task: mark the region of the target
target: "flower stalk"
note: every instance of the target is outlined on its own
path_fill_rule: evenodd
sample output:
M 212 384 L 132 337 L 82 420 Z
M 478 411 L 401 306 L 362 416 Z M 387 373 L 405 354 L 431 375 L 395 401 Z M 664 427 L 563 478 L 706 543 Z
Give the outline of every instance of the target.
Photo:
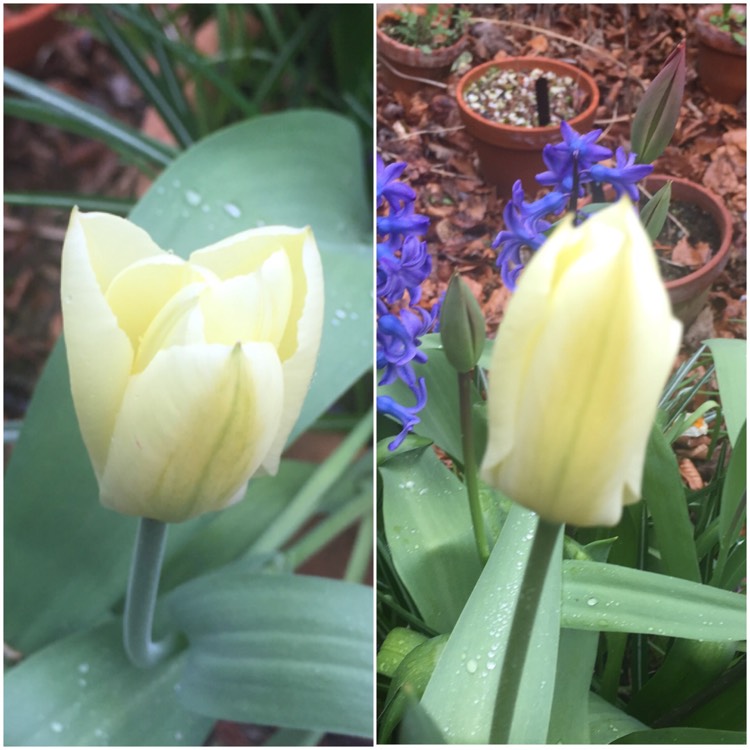
M 490 552 L 479 496 L 477 476 L 477 465 L 473 432 L 471 391 L 472 381 L 472 372 L 462 372 L 458 374 L 459 392 L 459 406 L 464 464 L 464 476 L 476 545 L 482 566 L 486 565 Z
M 177 634 L 173 633 L 157 643 L 152 641 L 153 619 L 160 575 L 166 542 L 167 524 L 153 519 L 141 518 L 139 522 L 126 597 L 123 634 L 125 650 L 130 660 L 136 667 L 143 668 L 153 667 L 175 652 L 178 644 Z

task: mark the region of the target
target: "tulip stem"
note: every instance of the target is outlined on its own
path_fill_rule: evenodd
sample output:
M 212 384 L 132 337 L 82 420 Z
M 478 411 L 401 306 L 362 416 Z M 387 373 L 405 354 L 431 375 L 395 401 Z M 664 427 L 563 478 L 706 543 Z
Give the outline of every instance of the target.
M 459 387 L 459 405 L 462 439 L 464 474 L 472 522 L 477 549 L 482 566 L 486 565 L 490 552 L 479 496 L 477 477 L 477 465 L 474 442 L 472 419 L 472 401 L 471 396 L 472 372 L 458 373 Z
M 152 667 L 174 652 L 177 645 L 177 638 L 175 632 L 158 643 L 151 640 L 154 611 L 167 534 L 167 525 L 163 522 L 141 517 L 139 524 L 131 566 L 125 605 L 123 634 L 125 650 L 131 662 L 139 668 Z
M 496 695 L 490 735 L 492 744 L 508 744 L 520 685 L 530 644 L 532 631 L 550 563 L 556 548 L 556 544 L 562 529 L 562 524 L 552 523 L 539 519 L 524 573 L 517 605 L 510 628 L 501 671 L 498 691 Z

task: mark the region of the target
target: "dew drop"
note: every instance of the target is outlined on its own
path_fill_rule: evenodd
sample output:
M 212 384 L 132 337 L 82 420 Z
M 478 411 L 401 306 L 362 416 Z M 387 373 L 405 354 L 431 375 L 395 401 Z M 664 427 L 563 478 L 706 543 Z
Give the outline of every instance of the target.
M 81 674 L 85 674 L 89 672 L 89 664 L 87 663 L 82 663 L 78 665 L 78 670 Z
M 54 732 L 58 733 L 62 732 L 63 728 L 63 724 L 57 721 L 53 721 L 52 723 L 51 721 L 50 727 Z
M 224 204 L 224 209 L 227 214 L 233 218 L 239 218 L 241 215 L 241 211 L 239 207 L 235 204 L 231 203 Z
M 174 733 L 174 736 L 175 740 L 179 741 L 183 739 L 183 735 L 182 732 L 178 731 Z
M 467 661 L 466 665 L 466 669 L 470 674 L 474 674 L 476 671 L 478 667 L 476 660 L 472 659 L 471 659 Z
M 347 314 L 345 311 L 341 309 L 337 309 L 335 312 L 336 317 L 342 320 L 347 318 Z
M 195 206 L 199 205 L 202 201 L 202 198 L 200 194 L 193 190 L 188 189 L 185 194 L 185 198 L 190 205 Z
M 598 603 L 598 599 L 591 597 L 586 602 L 588 606 L 594 606 Z
M 488 661 L 486 665 L 487 670 L 491 670 L 495 669 L 496 666 L 496 662 L 494 661 Z
M 181 181 L 178 179 L 174 179 L 172 182 L 172 186 L 175 188 L 179 188 L 181 185 Z
M 202 212 L 206 213 L 210 212 L 210 208 L 209 204 L 205 203 L 204 203 L 201 208 Z

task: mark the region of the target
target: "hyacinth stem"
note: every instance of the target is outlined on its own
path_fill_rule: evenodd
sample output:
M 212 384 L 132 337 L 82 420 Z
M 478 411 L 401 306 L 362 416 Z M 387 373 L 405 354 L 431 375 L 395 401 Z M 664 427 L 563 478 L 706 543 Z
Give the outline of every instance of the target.
M 535 534 L 521 585 L 521 592 L 511 625 L 501 670 L 498 691 L 496 695 L 490 735 L 492 744 L 508 744 L 510 732 L 524 667 L 531 642 L 531 634 L 548 571 L 556 546 L 557 540 L 562 530 L 561 524 L 547 522 L 540 518 Z
M 464 465 L 464 474 L 473 528 L 477 549 L 482 566 L 486 565 L 490 552 L 479 497 L 477 477 L 477 466 L 473 434 L 471 393 L 472 379 L 472 372 L 458 373 L 459 387 L 459 405 Z
M 139 668 L 152 667 L 173 653 L 176 649 L 178 641 L 176 632 L 158 642 L 153 642 L 151 638 L 155 605 L 167 534 L 167 523 L 146 518 L 141 518 L 138 527 L 125 604 L 123 637 L 125 650 L 131 662 Z
M 577 206 L 579 194 L 580 178 L 578 167 L 578 160 L 576 155 L 573 156 L 573 166 L 572 171 L 573 181 L 568 210 L 573 214 L 573 221 L 574 225 L 578 225 Z

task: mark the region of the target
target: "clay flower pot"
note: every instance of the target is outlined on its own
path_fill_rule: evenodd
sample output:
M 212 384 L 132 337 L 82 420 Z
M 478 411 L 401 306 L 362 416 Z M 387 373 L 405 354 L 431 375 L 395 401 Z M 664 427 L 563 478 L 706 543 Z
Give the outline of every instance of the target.
M 33 61 L 40 47 L 52 39 L 60 28 L 60 24 L 54 17 L 55 12 L 60 8 L 61 4 L 30 4 L 22 6 L 15 6 L 20 9 L 15 11 L 14 6 L 5 5 L 5 11 L 13 11 L 4 17 L 4 66 L 15 69 L 23 68 Z
M 711 5 L 701 8 L 697 13 L 694 26 L 698 42 L 697 72 L 702 87 L 710 94 L 719 101 L 736 104 L 746 90 L 746 48 L 734 39 L 730 34 L 711 23 L 710 18 L 721 14 L 722 5 Z M 744 14 L 746 6 L 736 5 L 731 7 Z
M 667 281 L 666 286 L 672 303 L 674 314 L 687 326 L 694 321 L 707 301 L 708 293 L 713 283 L 725 267 L 728 260 L 732 237 L 733 225 L 731 216 L 720 198 L 702 186 L 683 178 L 652 174 L 643 180 L 643 184 L 647 191 L 652 194 L 662 187 L 667 181 L 672 181 L 671 200 L 693 204 L 707 213 L 714 219 L 721 238 L 718 248 L 712 248 L 713 252 L 707 263 L 691 273 L 679 279 Z
M 522 127 L 496 123 L 481 116 L 469 107 L 464 100 L 464 94 L 474 81 L 482 77 L 491 69 L 532 70 L 536 68 L 561 76 L 568 76 L 576 82 L 583 95 L 583 111 L 568 121 L 577 132 L 585 132 L 592 128 L 600 97 L 598 88 L 593 78 L 574 66 L 551 59 L 538 57 L 515 57 L 484 63 L 467 72 L 458 83 L 456 95 L 461 117 L 467 132 L 475 139 L 482 177 L 486 182 L 497 187 L 499 196 L 509 198 L 515 181 L 521 179 L 527 188 L 533 188 L 535 175 L 546 170 L 542 157 L 542 150 L 545 145 L 559 140 L 559 124 L 540 127 Z
M 389 11 L 379 15 L 376 29 L 378 58 L 381 63 L 381 79 L 394 91 L 412 93 L 430 86 L 431 82 L 442 83 L 447 77 L 454 62 L 466 45 L 469 37 L 465 34 L 455 43 L 446 47 L 436 47 L 428 53 L 419 48 L 402 43 L 388 36 L 381 28 L 382 24 L 400 19 L 397 13 Z

